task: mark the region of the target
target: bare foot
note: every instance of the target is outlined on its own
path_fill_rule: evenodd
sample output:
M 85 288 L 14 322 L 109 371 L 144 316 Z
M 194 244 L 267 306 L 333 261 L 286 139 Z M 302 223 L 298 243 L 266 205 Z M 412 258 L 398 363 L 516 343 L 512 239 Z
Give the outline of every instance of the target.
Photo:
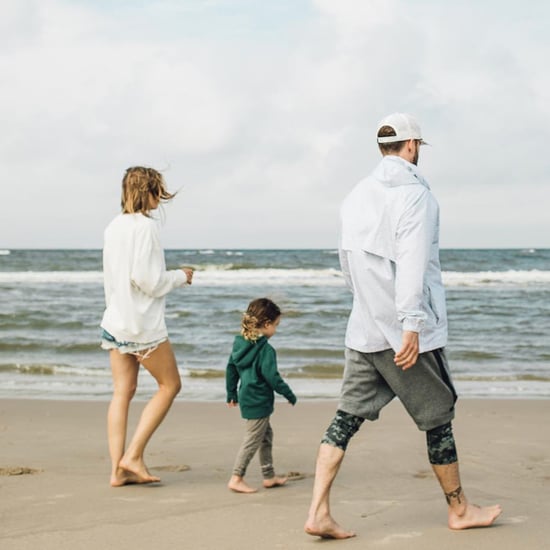
M 162 480 L 158 477 L 150 474 L 147 468 L 142 460 L 138 461 L 129 461 L 123 457 L 119 464 L 119 468 L 123 470 L 129 474 L 132 474 L 135 478 L 134 483 L 143 484 L 159 482 Z
M 229 479 L 228 488 L 233 491 L 239 493 L 248 493 L 248 494 L 257 492 L 257 489 L 251 487 L 245 482 L 243 477 L 234 475 Z
M 131 484 L 137 484 L 138 480 L 136 475 L 119 467 L 116 472 L 111 475 L 110 484 L 113 487 L 119 487 Z
M 485 507 L 481 507 L 468 503 L 465 511 L 462 515 L 459 515 L 450 508 L 449 513 L 448 524 L 450 529 L 457 530 L 479 527 L 489 527 L 502 512 L 501 506 L 497 505 Z
M 272 488 L 285 485 L 288 479 L 287 477 L 280 477 L 274 476 L 273 478 L 269 479 L 265 479 L 263 482 L 263 487 L 266 488 Z
M 318 521 L 308 519 L 304 527 L 306 533 L 313 536 L 318 536 L 325 539 L 345 539 L 355 537 L 357 533 L 350 531 L 346 531 L 329 516 L 328 515 L 325 519 Z

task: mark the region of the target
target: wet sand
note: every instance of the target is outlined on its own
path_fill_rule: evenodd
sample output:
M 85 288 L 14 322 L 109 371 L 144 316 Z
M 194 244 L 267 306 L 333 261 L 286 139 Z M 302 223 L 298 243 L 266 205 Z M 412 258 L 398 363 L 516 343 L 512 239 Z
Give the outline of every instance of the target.
M 418 431 L 397 401 L 386 408 L 378 422 L 366 424 L 352 441 L 332 493 L 332 512 L 343 527 L 356 531 L 358 537 L 344 541 L 323 541 L 302 532 L 311 494 L 315 457 L 319 441 L 336 408 L 336 402 L 299 402 L 294 408 L 278 401 L 273 419 L 275 468 L 280 475 L 289 472 L 301 474 L 285 486 L 247 495 L 233 493 L 225 487 L 245 428 L 237 409 L 228 409 L 224 403 L 190 403 L 178 400 L 149 445 L 146 460 L 152 472 L 162 478 L 160 485 L 109 487 L 110 468 L 106 438 L 106 402 L 0 400 L 0 546 L 1 550 L 50 549 L 227 549 L 234 550 L 315 549 L 321 544 L 341 548 L 369 548 L 423 550 L 486 549 L 550 549 L 550 439 L 547 425 L 550 418 L 550 400 L 459 400 L 454 428 L 458 447 L 463 485 L 470 500 L 481 505 L 501 503 L 505 511 L 492 528 L 455 532 L 446 528 L 446 504 L 427 461 L 424 434 Z M 246 478 L 250 485 L 262 487 L 258 463 L 254 458 Z M 143 402 L 132 407 L 131 422 L 134 426 Z

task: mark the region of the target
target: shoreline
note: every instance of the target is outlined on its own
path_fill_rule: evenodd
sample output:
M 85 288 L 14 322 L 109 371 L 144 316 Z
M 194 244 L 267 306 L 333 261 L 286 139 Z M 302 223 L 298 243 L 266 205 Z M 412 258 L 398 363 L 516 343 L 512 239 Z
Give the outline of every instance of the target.
M 106 398 L 93 398 L 79 399 L 54 397 L 48 398 L 27 397 L 7 398 L 0 395 L 0 403 L 7 401 L 36 402 L 70 404 L 95 404 L 108 406 L 110 399 Z M 461 396 L 459 393 L 458 402 L 474 402 L 478 401 L 497 402 L 548 402 L 550 398 L 543 396 L 532 396 L 528 397 L 522 396 L 483 396 L 473 395 Z M 175 401 L 173 406 L 184 403 L 196 405 L 216 405 L 225 404 L 224 399 L 192 399 L 186 398 L 183 400 Z M 297 396 L 300 400 L 300 404 L 332 404 L 336 407 L 338 400 L 337 398 L 315 397 L 314 398 Z M 136 406 L 145 405 L 149 400 L 152 395 L 140 397 L 136 396 L 132 401 Z M 286 401 L 276 398 L 275 402 L 276 406 L 285 404 Z M 394 399 L 398 402 L 398 398 Z
M 282 487 L 247 495 L 232 494 L 226 487 L 238 447 L 245 430 L 239 412 L 219 402 L 177 401 L 149 444 L 146 459 L 151 470 L 162 477 L 162 484 L 109 488 L 109 460 L 106 437 L 107 401 L 0 399 L 0 519 L 0 546 L 3 550 L 97 548 L 139 549 L 146 548 L 240 549 L 313 548 L 322 541 L 303 532 L 313 481 L 314 463 L 319 441 L 336 408 L 336 399 L 302 400 L 294 408 L 278 401 L 272 420 L 274 432 L 274 459 L 277 473 L 297 472 L 305 476 Z M 550 417 L 550 399 L 459 398 L 454 424 L 463 485 L 471 501 L 483 505 L 500 502 L 505 510 L 493 528 L 454 532 L 446 527 L 446 505 L 427 461 L 424 438 L 396 400 L 384 409 L 378 422 L 366 423 L 352 440 L 332 493 L 332 512 L 339 523 L 357 532 L 357 538 L 331 544 L 353 548 L 383 548 L 417 550 L 470 548 L 543 550 L 550 536 L 548 492 L 550 488 L 550 444 L 542 420 Z M 248 468 L 247 481 L 256 487 L 262 483 L 256 457 Z M 130 411 L 130 429 L 134 426 L 144 401 L 134 403 Z
M 0 372 L 0 399 L 40 400 L 70 402 L 109 402 L 112 394 L 112 379 L 107 370 L 104 376 L 92 378 L 94 385 L 90 387 L 90 377 L 65 376 L 55 382 L 55 375 L 25 376 L 2 384 L 5 380 Z M 460 400 L 480 399 L 485 400 L 550 400 L 550 383 L 547 379 L 534 381 L 529 378 L 522 380 L 485 381 L 467 380 L 455 375 L 453 378 Z M 225 403 L 225 392 L 224 371 L 218 375 L 202 377 L 182 375 L 183 387 L 175 402 L 210 403 Z M 320 402 L 337 400 L 340 392 L 342 380 L 341 376 L 332 378 L 316 378 L 289 376 L 285 370 L 281 369 L 282 374 L 302 402 Z M 141 371 L 134 402 L 147 402 L 156 390 L 155 380 Z M 43 383 L 46 376 L 52 387 L 44 388 Z M 54 390 L 56 383 L 61 386 Z

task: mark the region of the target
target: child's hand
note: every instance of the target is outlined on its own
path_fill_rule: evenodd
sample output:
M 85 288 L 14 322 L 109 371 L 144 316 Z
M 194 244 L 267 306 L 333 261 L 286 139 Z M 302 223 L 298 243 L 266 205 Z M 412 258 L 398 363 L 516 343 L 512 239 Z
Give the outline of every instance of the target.
M 239 406 L 238 405 L 238 403 L 232 400 L 227 403 L 227 406 L 231 408 Z

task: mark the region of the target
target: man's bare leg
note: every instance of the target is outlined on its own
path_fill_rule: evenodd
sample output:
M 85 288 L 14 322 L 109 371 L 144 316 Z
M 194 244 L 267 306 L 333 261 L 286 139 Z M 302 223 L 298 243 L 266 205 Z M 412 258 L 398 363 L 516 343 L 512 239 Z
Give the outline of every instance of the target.
M 342 449 L 322 442 L 318 453 L 312 499 L 308 517 L 304 527 L 306 533 L 324 538 L 344 539 L 356 536 L 354 532 L 345 530 L 331 517 L 329 504 L 330 490 L 344 457 L 345 453 Z
M 490 526 L 501 513 L 502 510 L 500 505 L 496 505 L 485 507 L 481 507 L 469 503 L 462 489 L 460 479 L 458 462 L 446 465 L 440 465 L 432 464 L 432 467 L 445 494 L 448 505 L 448 525 L 450 529 L 460 530 L 469 528 Z

